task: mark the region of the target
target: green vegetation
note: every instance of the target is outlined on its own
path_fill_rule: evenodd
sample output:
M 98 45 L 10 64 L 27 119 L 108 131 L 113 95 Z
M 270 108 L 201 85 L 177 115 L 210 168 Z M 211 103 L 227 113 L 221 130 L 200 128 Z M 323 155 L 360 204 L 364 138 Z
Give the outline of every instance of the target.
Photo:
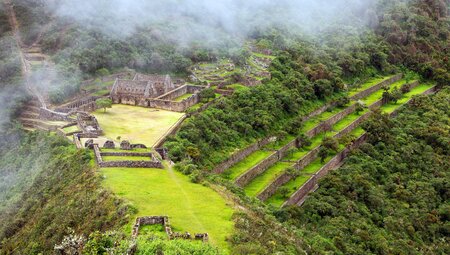
M 180 102 L 186 99 L 187 99 L 193 95 L 192 93 L 187 93 L 183 95 L 174 99 L 173 101 Z
M 249 196 L 255 196 L 258 194 L 271 182 L 288 167 L 291 165 L 290 163 L 278 162 L 269 168 L 260 175 L 258 176 L 254 179 L 247 185 L 244 188 L 245 193 Z
M 233 180 L 240 176 L 241 175 L 246 171 L 257 164 L 265 158 L 272 154 L 274 152 L 272 151 L 258 150 L 253 153 L 236 164 L 230 168 L 226 170 L 227 171 L 223 174 L 229 179 Z
M 172 170 L 150 169 L 110 168 L 101 169 L 101 173 L 104 177 L 104 186 L 109 188 L 115 193 L 129 201 L 137 208 L 138 212 L 137 216 L 160 215 L 168 215 L 174 231 L 196 233 L 208 232 L 212 243 L 218 246 L 223 250 L 227 250 L 229 247 L 224 239 L 232 234 L 233 228 L 232 216 L 233 210 L 225 199 L 211 189 L 202 185 L 192 183 L 187 176 Z M 131 227 L 131 220 L 129 227 Z
M 176 123 L 183 114 L 174 112 L 138 107 L 123 105 L 113 105 L 109 111 L 105 113 L 101 110 L 97 110 L 94 114 L 103 130 L 104 130 L 104 135 L 110 139 L 115 140 L 119 135 L 122 140 L 128 140 L 134 143 L 140 143 L 151 146 L 162 136 L 167 132 L 170 127 Z
M 305 230 L 304 239 L 310 246 L 310 253 L 330 253 L 355 254 L 380 253 L 392 254 L 409 253 L 432 254 L 446 254 L 450 248 L 447 239 L 446 225 L 448 225 L 449 199 L 447 192 L 450 188 L 448 182 L 450 165 L 449 148 L 450 117 L 449 113 L 450 91 L 446 89 L 434 96 L 420 96 L 413 99 L 413 103 L 407 107 L 403 107 L 400 113 L 394 120 L 377 113 L 364 127 L 369 131 L 369 142 L 364 145 L 346 161 L 344 166 L 330 174 L 321 181 L 320 188 L 308 198 L 302 207 L 292 207 L 278 213 L 280 219 Z
M 60 243 L 65 235 L 69 234 L 71 228 L 78 234 L 88 235 L 96 230 L 103 231 L 119 228 L 130 220 L 129 215 L 129 208 L 107 191 L 101 188 L 99 178 L 91 167 L 91 156 L 86 150 L 78 150 L 65 139 L 58 136 L 35 132 L 28 135 L 19 136 L 21 140 L 18 144 L 2 146 L 2 149 L 8 149 L 8 153 L 1 153 L 1 176 L 10 179 L 9 187 L 1 187 L 1 195 L 8 195 L 1 198 L 0 217 L 0 238 L 2 242 L 0 249 L 0 254 L 51 254 L 55 244 Z M 14 168 L 14 172 L 9 171 Z
M 103 108 L 104 112 L 105 113 L 106 113 L 106 109 L 108 108 L 112 108 L 112 100 L 108 98 L 100 98 L 95 101 L 96 106 L 99 108 Z
M 393 76 L 391 76 L 387 77 L 373 78 L 365 82 L 361 85 L 352 87 L 349 91 L 348 96 L 350 97 L 355 95 L 373 86 L 391 78 Z
M 70 133 L 74 132 L 79 131 L 79 129 L 77 125 L 72 125 L 74 126 L 70 126 L 63 129 L 64 132 L 66 133 Z
M 138 156 L 104 156 L 101 158 L 105 161 L 150 161 L 151 159 L 150 157 Z

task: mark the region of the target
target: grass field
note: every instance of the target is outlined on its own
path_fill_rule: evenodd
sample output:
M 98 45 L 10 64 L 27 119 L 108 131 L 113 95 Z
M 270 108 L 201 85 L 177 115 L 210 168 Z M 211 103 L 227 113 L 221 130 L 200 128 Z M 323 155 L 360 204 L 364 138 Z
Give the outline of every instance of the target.
M 79 131 L 79 129 L 77 125 L 73 125 L 75 126 L 70 126 L 63 129 L 63 130 L 65 133 L 69 133 Z
M 403 95 L 403 97 L 399 100 L 398 100 L 396 104 L 392 103 L 386 104 L 381 107 L 382 112 L 391 113 L 394 111 L 403 104 L 407 103 L 413 96 L 420 94 L 433 87 L 435 85 L 431 84 L 422 84 L 418 86 L 417 86 L 407 93 Z
M 224 174 L 227 178 L 234 180 L 246 171 L 273 153 L 274 152 L 270 151 L 257 150 L 227 170 Z
M 174 124 L 184 115 L 181 113 L 139 107 L 123 105 L 113 105 L 112 109 L 108 109 L 105 114 L 102 109 L 100 109 L 93 113 L 98 120 L 100 125 L 104 131 L 104 135 L 110 139 L 115 140 L 119 135 L 122 140 L 128 140 L 132 143 L 140 143 L 151 146 Z
M 187 93 L 183 95 L 174 99 L 173 101 L 180 102 L 192 96 L 194 94 L 190 93 Z
M 137 216 L 168 215 L 174 231 L 196 233 L 208 232 L 210 236 L 210 241 L 214 244 L 225 250 L 229 248 L 224 238 L 232 234 L 233 230 L 233 225 L 232 218 L 233 210 L 225 199 L 211 189 L 202 185 L 192 183 L 187 176 L 172 170 L 128 168 L 106 168 L 101 170 L 101 174 L 104 176 L 103 185 L 111 190 L 116 194 L 130 201 L 138 210 Z M 129 230 L 134 221 L 134 217 L 130 218 Z
M 257 195 L 280 174 L 288 167 L 291 165 L 290 163 L 278 162 L 261 174 L 251 181 L 244 189 L 246 194 L 249 196 L 253 197 Z
M 356 94 L 365 90 L 388 79 L 389 79 L 393 76 L 390 76 L 388 77 L 374 78 L 366 82 L 357 88 L 354 88 L 349 91 L 348 96 L 350 97 L 356 95 Z
M 104 156 L 101 158 L 105 161 L 150 161 L 151 159 L 150 157 L 138 156 Z

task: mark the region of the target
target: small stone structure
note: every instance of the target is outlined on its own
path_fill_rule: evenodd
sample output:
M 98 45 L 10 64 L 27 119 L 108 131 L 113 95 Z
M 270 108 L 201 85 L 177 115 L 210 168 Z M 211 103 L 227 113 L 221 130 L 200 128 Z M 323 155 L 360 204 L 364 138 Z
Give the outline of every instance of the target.
M 131 144 L 129 141 L 125 140 L 123 140 L 120 144 L 120 148 L 123 150 L 130 150 L 132 149 Z
M 147 225 L 162 225 L 167 235 L 170 240 L 177 239 L 182 239 L 193 240 L 192 235 L 188 232 L 183 233 L 173 232 L 170 225 L 168 216 L 146 216 L 144 217 L 140 217 L 136 218 L 135 224 L 132 230 L 132 238 L 136 238 L 139 234 L 139 227 Z M 208 233 L 198 233 L 194 235 L 194 239 L 204 241 L 202 242 L 207 242 L 209 239 Z
M 161 161 L 154 155 L 150 152 L 102 152 L 99 147 L 98 144 L 92 143 L 92 148 L 94 151 L 95 157 L 97 164 L 101 167 L 113 167 L 136 168 L 160 168 L 160 169 L 164 168 Z M 114 156 L 118 157 L 122 156 L 127 157 L 148 157 L 148 160 L 131 160 L 109 161 L 103 161 L 103 156 Z
M 79 112 L 77 115 L 77 122 L 80 129 L 81 130 L 85 133 L 91 134 L 97 136 L 102 135 L 103 131 L 100 126 L 96 118 L 93 116 L 87 113 L 83 112 Z
M 115 144 L 114 141 L 110 140 L 108 140 L 104 143 L 103 148 L 109 149 L 113 149 L 115 148 Z

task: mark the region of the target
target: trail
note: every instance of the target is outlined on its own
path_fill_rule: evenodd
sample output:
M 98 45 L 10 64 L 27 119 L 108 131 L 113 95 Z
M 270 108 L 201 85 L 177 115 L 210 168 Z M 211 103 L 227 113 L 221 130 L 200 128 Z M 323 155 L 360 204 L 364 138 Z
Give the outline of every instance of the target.
M 19 24 L 14 10 L 13 5 L 10 0 L 4 0 L 4 4 L 8 15 L 8 19 L 10 24 L 17 47 L 19 50 L 19 55 L 21 60 L 21 64 L 22 70 L 21 72 L 25 82 L 26 89 L 34 96 L 40 101 L 41 107 L 46 108 L 46 104 L 44 98 L 34 86 L 30 81 L 31 73 L 31 67 L 30 63 L 26 58 L 24 51 L 25 46 L 20 35 Z
M 183 196 L 184 197 L 186 202 L 184 203 L 186 207 L 187 211 L 186 213 L 188 213 L 203 230 L 206 231 L 206 229 L 202 222 L 198 219 L 195 213 L 193 213 L 194 209 L 193 209 L 190 196 L 188 194 L 180 183 L 174 172 L 172 165 L 169 164 L 168 168 L 168 172 L 169 176 L 177 186 L 177 190 L 182 192 Z

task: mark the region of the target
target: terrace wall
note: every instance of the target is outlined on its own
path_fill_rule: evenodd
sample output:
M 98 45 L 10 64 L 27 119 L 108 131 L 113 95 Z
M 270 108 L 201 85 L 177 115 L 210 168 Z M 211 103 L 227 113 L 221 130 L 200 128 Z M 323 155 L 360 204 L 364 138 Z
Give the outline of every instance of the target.
M 283 206 L 293 205 L 299 203 L 317 184 L 319 179 L 326 175 L 330 171 L 340 166 L 345 158 L 353 149 L 358 147 L 366 141 L 368 135 L 364 134 L 361 136 L 350 145 L 346 147 L 343 151 L 340 152 L 322 167 L 317 173 L 312 175 L 310 179 L 297 190 L 283 205 Z
M 398 81 L 402 79 L 403 78 L 403 74 L 398 74 L 382 82 L 378 83 L 378 84 L 367 89 L 351 97 L 352 100 L 358 100 L 362 98 L 364 98 L 385 86 L 385 85 L 389 85 Z
M 334 169 L 340 166 L 351 150 L 358 147 L 365 142 L 367 138 L 367 134 L 364 134 L 356 140 L 353 144 L 349 146 L 339 153 L 325 165 L 315 174 L 295 193 L 291 197 L 283 206 L 297 204 L 301 204 L 309 193 L 317 186 L 318 180 L 328 174 L 330 170 Z M 426 95 L 431 94 L 436 92 L 436 87 L 432 87 L 421 94 Z M 354 122 L 362 122 L 364 118 L 368 118 L 372 112 L 369 112 Z M 394 111 L 389 115 L 394 118 L 398 113 L 402 106 L 400 106 Z M 409 85 L 411 89 L 419 85 L 419 82 L 415 82 Z M 380 100 L 375 103 L 377 105 L 382 105 L 382 100 Z M 407 104 L 411 103 L 412 99 L 409 99 Z M 268 199 L 264 194 L 263 198 Z M 280 182 L 284 181 L 280 179 Z
M 266 158 L 258 164 L 250 169 L 246 172 L 240 176 L 239 176 L 235 182 L 235 184 L 241 187 L 242 187 L 246 186 L 249 182 L 262 173 L 268 168 L 274 164 L 280 159 L 279 156 L 280 155 L 279 151 L 276 151 L 268 157 Z
M 233 165 L 237 163 L 256 151 L 263 147 L 269 143 L 274 140 L 274 137 L 268 137 L 270 138 L 265 138 L 257 142 L 252 144 L 244 149 L 240 150 L 235 153 L 234 153 L 226 160 L 217 166 L 212 170 L 213 173 L 220 174 L 222 173 Z

